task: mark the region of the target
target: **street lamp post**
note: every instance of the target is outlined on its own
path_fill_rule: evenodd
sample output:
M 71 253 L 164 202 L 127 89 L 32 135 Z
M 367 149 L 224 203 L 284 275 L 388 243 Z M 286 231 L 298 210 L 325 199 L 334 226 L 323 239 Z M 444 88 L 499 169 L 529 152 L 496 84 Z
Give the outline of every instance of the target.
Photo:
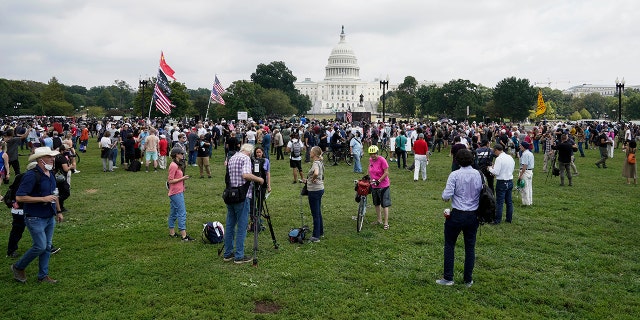
M 140 87 L 142 91 L 141 104 L 141 118 L 144 118 L 144 103 L 145 93 L 144 95 L 145 88 L 149 82 L 148 80 L 139 80 L 139 87 Z
M 383 104 L 382 115 L 382 121 L 384 124 L 385 120 L 385 110 L 386 104 L 385 106 L 386 94 L 386 90 L 388 89 L 389 81 L 388 75 L 386 79 L 387 80 L 381 80 L 380 83 L 380 87 L 382 90 L 382 100 Z
M 618 122 L 621 122 L 621 117 L 622 111 L 621 102 L 622 92 L 624 91 L 625 81 L 623 76 L 621 83 L 616 77 L 616 90 L 618 93 L 619 100 L 618 117 Z
M 20 102 L 16 102 L 18 103 L 15 103 L 14 108 L 14 114 L 18 115 L 18 109 L 22 108 L 21 107 L 21 103 Z

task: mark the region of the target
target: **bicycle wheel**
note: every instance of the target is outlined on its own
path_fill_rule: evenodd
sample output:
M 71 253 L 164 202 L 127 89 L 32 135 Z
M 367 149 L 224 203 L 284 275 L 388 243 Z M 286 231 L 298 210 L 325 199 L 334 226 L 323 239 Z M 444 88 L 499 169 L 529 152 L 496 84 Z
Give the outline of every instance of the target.
M 358 209 L 357 224 L 357 232 L 360 232 L 362 228 L 366 211 L 366 196 L 363 197 L 361 196 Z
M 75 155 L 76 160 L 76 164 L 79 164 L 81 159 L 79 154 L 77 152 Z
M 353 164 L 353 156 L 352 154 L 349 154 L 345 155 L 344 159 L 346 164 L 350 166 Z
M 388 150 L 385 148 L 380 150 L 380 156 L 385 157 L 383 158 L 388 159 L 389 153 L 388 155 Z

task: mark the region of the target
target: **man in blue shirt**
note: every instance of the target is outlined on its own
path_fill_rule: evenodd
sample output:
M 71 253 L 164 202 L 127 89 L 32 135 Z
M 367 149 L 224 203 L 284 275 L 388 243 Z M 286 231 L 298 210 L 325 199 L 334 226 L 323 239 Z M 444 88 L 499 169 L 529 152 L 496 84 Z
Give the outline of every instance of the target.
M 23 209 L 25 217 L 25 224 L 31 234 L 33 246 L 11 267 L 15 279 L 20 282 L 27 282 L 25 269 L 35 258 L 39 258 L 38 281 L 43 282 L 54 283 L 58 281 L 49 277 L 48 267 L 55 224 L 63 220 L 63 215 L 59 212 L 58 197 L 53 193 L 56 188 L 56 182 L 53 170 L 55 156 L 60 153 L 47 147 L 38 147 L 29 158 L 29 162 L 36 161 L 37 167 L 25 173 L 16 194 L 16 201 L 23 203 Z
M 464 238 L 465 250 L 464 279 L 465 285 L 470 288 L 473 283 L 472 275 L 475 262 L 475 247 L 477 230 L 479 225 L 476 214 L 479 204 L 480 194 L 482 187 L 482 178 L 480 172 L 472 168 L 473 158 L 472 152 L 467 149 L 461 149 L 455 155 L 457 162 L 462 168 L 450 173 L 446 186 L 442 194 L 442 198 L 445 202 L 451 200 L 452 202 L 452 207 L 450 215 L 445 214 L 444 237 L 445 241 L 444 252 L 444 269 L 443 278 L 436 281 L 437 284 L 449 286 L 454 284 L 453 276 L 454 274 L 454 254 L 455 244 L 458 236 L 462 231 Z

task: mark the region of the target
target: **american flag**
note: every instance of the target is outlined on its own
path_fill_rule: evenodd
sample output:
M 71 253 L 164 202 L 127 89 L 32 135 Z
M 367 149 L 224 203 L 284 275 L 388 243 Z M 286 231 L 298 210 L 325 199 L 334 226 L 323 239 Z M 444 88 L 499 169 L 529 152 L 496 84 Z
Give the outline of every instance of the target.
M 215 79 L 215 80 L 213 85 L 210 99 L 220 104 L 225 105 L 225 102 L 221 94 L 225 92 L 225 91 L 221 84 L 220 83 L 216 74 Z
M 171 113 L 171 108 L 175 107 L 168 98 L 162 91 L 157 83 L 155 84 L 154 90 L 153 99 L 156 105 L 157 110 L 158 110 L 164 114 L 167 115 Z
M 349 111 L 347 111 L 346 114 L 346 119 L 347 123 L 351 123 L 352 121 L 352 113 Z
M 171 96 L 172 92 L 172 91 L 169 85 L 168 80 L 164 73 L 159 68 L 158 72 L 158 76 L 156 80 L 157 85 L 159 86 L 162 91 L 167 95 L 165 96 Z

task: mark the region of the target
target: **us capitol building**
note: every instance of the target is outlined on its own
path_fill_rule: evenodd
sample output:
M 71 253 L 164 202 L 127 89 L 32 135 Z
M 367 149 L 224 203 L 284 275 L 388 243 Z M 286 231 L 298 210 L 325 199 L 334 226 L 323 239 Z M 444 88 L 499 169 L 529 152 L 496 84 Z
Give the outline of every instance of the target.
M 376 114 L 382 91 L 380 87 L 380 79 L 375 79 L 371 82 L 362 81 L 359 74 L 360 70 L 355 53 L 346 41 L 346 37 L 343 25 L 339 43 L 332 50 L 325 68 L 325 79 L 320 82 L 313 82 L 310 78 L 294 83 L 300 94 L 307 95 L 313 103 L 309 114 L 328 114 L 347 111 L 358 112 L 369 112 Z M 386 92 L 396 90 L 399 85 L 390 83 Z M 363 104 L 359 103 L 362 94 Z

